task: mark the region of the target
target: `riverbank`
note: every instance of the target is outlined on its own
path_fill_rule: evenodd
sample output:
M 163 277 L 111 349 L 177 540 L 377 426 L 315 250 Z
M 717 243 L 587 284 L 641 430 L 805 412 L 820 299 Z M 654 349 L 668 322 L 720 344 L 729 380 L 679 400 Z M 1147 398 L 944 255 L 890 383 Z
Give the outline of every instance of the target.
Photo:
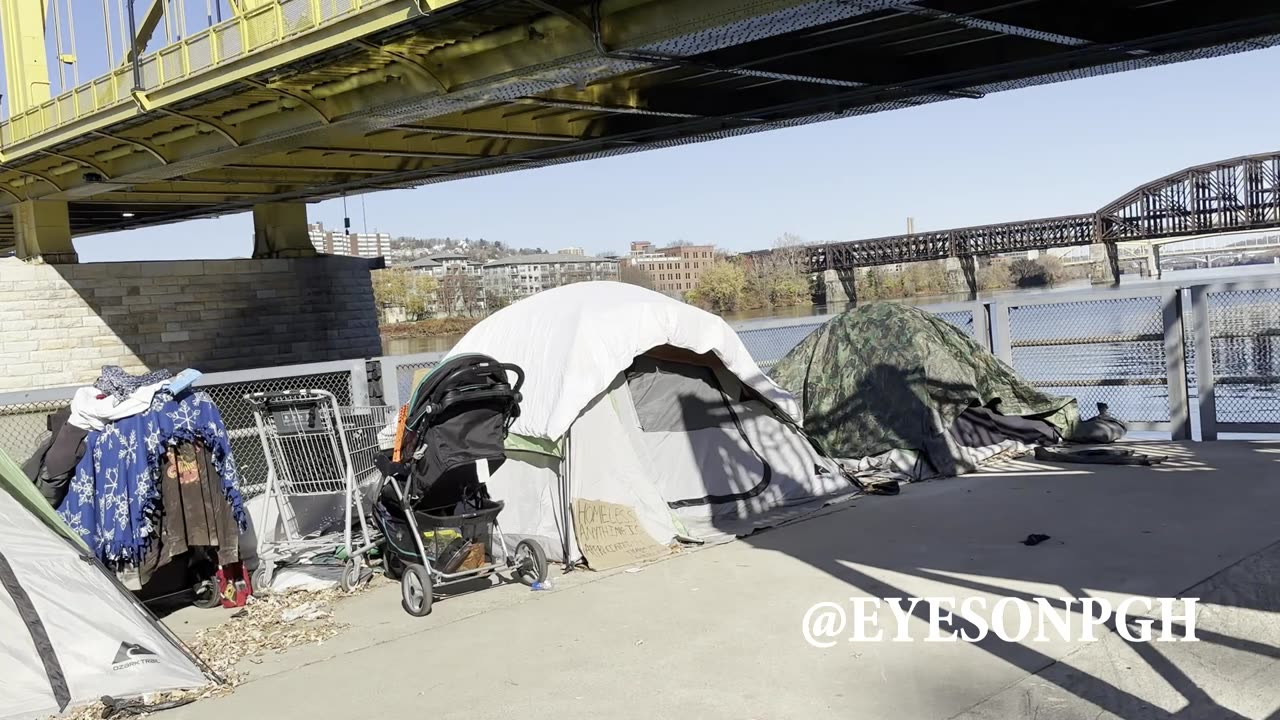
M 464 334 L 484 318 L 467 318 L 451 317 L 431 319 L 413 322 L 387 324 L 380 326 L 381 335 L 385 339 L 418 338 L 429 338 L 447 336 L 458 336 Z

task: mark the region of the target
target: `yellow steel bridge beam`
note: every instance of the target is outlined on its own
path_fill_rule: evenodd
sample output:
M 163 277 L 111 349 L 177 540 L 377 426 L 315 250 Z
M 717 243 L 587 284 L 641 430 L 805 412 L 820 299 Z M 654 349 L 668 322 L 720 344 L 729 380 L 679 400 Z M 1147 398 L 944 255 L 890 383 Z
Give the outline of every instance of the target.
M 50 99 L 50 85 L 45 38 L 45 22 L 46 0 L 0 0 L 0 30 L 3 34 L 4 64 L 10 116 L 21 113 Z
M 146 136 L 146 143 L 162 147 L 167 167 L 141 152 L 129 152 L 107 166 L 114 184 L 155 183 L 221 166 L 254 166 L 266 155 L 288 151 L 302 145 L 353 149 L 352 139 L 395 125 L 519 101 L 531 86 L 562 87 L 574 76 L 589 79 L 609 77 L 646 64 L 600 57 L 590 35 L 578 24 L 554 15 L 441 47 L 418 57 L 439 79 L 439 86 L 394 64 L 369 74 L 369 82 L 347 78 L 340 92 L 323 85 L 289 91 L 312 100 L 320 114 L 334 119 L 328 126 L 306 112 L 280 112 L 303 105 L 291 97 L 274 99 L 215 118 L 233 128 L 241 146 L 195 125 Z M 348 44 L 421 16 L 412 3 L 380 4 L 340 21 L 219 66 L 217 70 L 166 85 L 150 93 L 151 106 L 158 108 L 189 100 L 332 48 Z M 698 0 L 614 0 L 604 5 L 610 47 L 638 47 L 690 32 L 743 12 L 762 13 L 797 4 L 803 0 Z M 9 161 L 110 126 L 136 117 L 136 107 L 119 106 L 7 149 Z M 548 102 L 575 103 L 574 108 L 615 112 L 643 110 L 643 98 L 588 85 L 573 98 Z M 328 156 L 336 175 L 375 174 L 398 170 L 421 171 L 426 168 L 372 168 L 353 157 Z M 565 124 L 563 118 L 547 117 L 527 129 L 531 135 L 551 130 L 560 138 L 584 135 L 584 127 Z M 68 177 L 68 187 L 56 195 L 68 199 L 93 197 L 112 188 L 82 182 Z M 496 125 L 479 129 L 518 132 L 528 120 L 502 117 Z M 30 194 L 49 194 L 42 186 L 31 184 Z M 198 105 L 184 111 L 194 119 L 200 115 Z M 307 166 L 288 168 L 295 173 L 315 172 Z M 418 146 L 408 150 L 431 153 L 435 148 Z M 249 168 L 227 168 L 238 176 Z M 129 133 L 143 134 L 141 126 Z M 263 166 L 267 172 L 284 170 Z
M 164 15 L 167 0 L 152 0 L 150 5 L 139 21 L 134 40 L 121 65 L 131 64 L 134 54 L 142 54 Z
M 212 69 L 147 92 L 147 104 L 153 108 L 169 106 L 179 102 L 195 99 L 243 79 L 255 76 L 409 21 L 421 15 L 414 3 L 395 3 L 382 4 L 288 40 L 272 45 L 233 61 L 221 64 Z M 138 110 L 136 105 L 119 104 L 48 132 L 7 146 L 4 151 L 4 161 L 8 162 L 80 137 L 89 132 L 106 129 L 113 125 L 136 118 Z M 44 0 L 2 0 L 0 9 L 29 4 L 38 5 Z M 48 99 L 47 67 L 43 62 L 45 84 L 44 100 Z M 6 69 L 12 66 L 8 61 L 10 43 L 5 43 Z M 40 43 L 43 48 L 42 29 L 37 25 Z M 10 26 L 7 22 L 4 34 L 8 39 Z M 42 49 L 35 54 L 42 59 L 46 56 Z M 14 74 L 8 75 L 12 84 Z

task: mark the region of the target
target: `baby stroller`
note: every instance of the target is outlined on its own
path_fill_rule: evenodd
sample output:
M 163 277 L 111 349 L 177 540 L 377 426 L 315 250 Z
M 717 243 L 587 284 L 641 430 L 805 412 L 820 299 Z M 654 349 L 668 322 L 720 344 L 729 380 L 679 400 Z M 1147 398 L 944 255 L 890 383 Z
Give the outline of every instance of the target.
M 538 543 L 524 539 L 510 552 L 496 520 L 504 504 L 489 497 L 485 482 L 505 461 L 504 443 L 509 427 L 519 415 L 520 389 L 525 375 L 516 365 L 502 364 L 485 355 L 472 354 L 455 357 L 434 368 L 420 383 L 405 409 L 393 452 L 378 459 L 384 478 L 371 514 L 385 539 L 384 556 L 388 574 L 401 580 L 403 609 L 418 618 L 430 613 L 434 588 L 462 580 L 486 577 L 503 568 L 528 586 L 546 580 L 547 568 L 546 554 Z

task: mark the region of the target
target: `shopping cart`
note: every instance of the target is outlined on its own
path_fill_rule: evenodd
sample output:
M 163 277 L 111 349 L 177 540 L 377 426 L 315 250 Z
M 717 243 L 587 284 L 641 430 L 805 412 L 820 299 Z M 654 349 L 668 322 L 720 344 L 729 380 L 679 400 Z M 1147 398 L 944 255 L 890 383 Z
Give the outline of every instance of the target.
M 269 471 L 265 490 L 268 513 L 274 504 L 283 533 L 276 532 L 275 519 L 267 517 L 259 550 L 259 565 L 252 578 L 254 588 L 268 589 L 278 565 L 343 565 L 339 586 L 346 592 L 360 584 L 368 554 L 379 545 L 379 539 L 371 534 L 367 515 L 371 501 L 371 489 L 382 477 L 373 462 L 380 449 L 379 434 L 394 416 L 389 406 L 341 406 L 333 394 L 323 390 L 289 390 L 285 391 L 251 393 L 244 397 L 254 409 L 254 416 Z M 341 497 L 343 508 L 340 530 L 333 530 L 334 517 L 323 518 L 320 529 L 303 533 L 299 524 L 299 498 Z M 306 502 L 308 512 L 325 506 L 321 500 Z

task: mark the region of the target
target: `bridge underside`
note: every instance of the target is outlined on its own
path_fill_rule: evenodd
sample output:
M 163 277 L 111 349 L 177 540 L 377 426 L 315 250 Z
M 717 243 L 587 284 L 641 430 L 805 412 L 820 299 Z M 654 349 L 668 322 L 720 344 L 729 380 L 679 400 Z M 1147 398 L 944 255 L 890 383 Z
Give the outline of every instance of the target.
M 407 2 L 375 4 L 349 17 L 210 71 L 146 91 L 140 105 L 122 104 L 44 131 L 5 141 L 0 174 L 0 248 L 15 242 L 11 214 L 28 200 L 65 202 L 73 236 L 243 211 L 263 203 L 318 200 L 629 152 L 948 100 L 973 101 L 993 92 L 1272 46 L 1280 42 L 1280 8 L 1272 2 L 1205 3 L 1201 0 L 1021 0 L 860 0 L 621 0 L 593 3 L 568 0 L 458 0 L 424 15 Z M 1062 244 L 1079 244 L 1081 218 L 1063 218 Z

